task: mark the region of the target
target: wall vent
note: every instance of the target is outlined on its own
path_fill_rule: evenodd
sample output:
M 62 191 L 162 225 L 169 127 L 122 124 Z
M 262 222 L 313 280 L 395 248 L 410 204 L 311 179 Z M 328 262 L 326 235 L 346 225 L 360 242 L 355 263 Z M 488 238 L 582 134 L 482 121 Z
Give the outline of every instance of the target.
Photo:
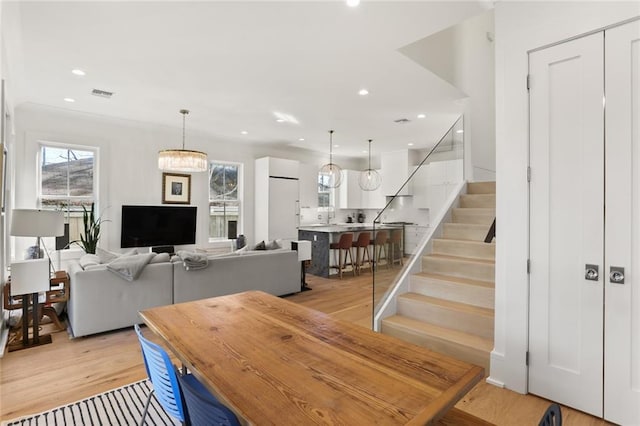
M 92 95 L 101 97 L 106 98 L 111 98 L 114 93 L 108 91 L 97 89 L 94 88 L 91 93 Z

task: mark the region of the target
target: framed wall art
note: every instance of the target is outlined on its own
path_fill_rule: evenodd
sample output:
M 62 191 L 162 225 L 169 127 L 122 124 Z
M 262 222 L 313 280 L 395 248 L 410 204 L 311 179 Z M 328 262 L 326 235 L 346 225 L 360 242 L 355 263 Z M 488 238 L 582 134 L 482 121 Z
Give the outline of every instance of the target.
M 185 174 L 163 173 L 162 192 L 162 204 L 190 204 L 191 175 Z

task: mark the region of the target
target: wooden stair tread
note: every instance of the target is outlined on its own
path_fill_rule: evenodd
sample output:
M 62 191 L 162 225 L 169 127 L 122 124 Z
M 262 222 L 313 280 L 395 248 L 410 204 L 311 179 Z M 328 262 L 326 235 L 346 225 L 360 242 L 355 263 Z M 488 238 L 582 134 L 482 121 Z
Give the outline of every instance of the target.
M 434 238 L 433 241 L 455 242 L 472 245 L 482 246 L 489 245 L 495 246 L 495 241 L 493 241 L 489 243 L 483 242 L 485 241 L 468 240 L 449 238 L 439 237 L 441 238 Z M 485 226 L 483 225 L 479 225 L 483 227 Z
M 422 303 L 426 303 L 439 306 L 444 308 L 481 316 L 490 317 L 494 317 L 494 309 L 485 308 L 453 301 L 427 296 L 418 293 L 408 292 L 398 296 L 398 298 L 406 299 Z
M 400 315 L 395 315 L 385 318 L 383 321 L 406 330 L 418 332 L 434 337 L 441 340 L 449 341 L 456 344 L 469 347 L 483 351 L 490 352 L 493 350 L 494 343 L 491 339 L 486 339 L 476 335 L 445 327 L 439 326 Z
M 478 214 L 495 214 L 495 208 L 481 207 L 457 207 L 453 210 L 464 211 L 465 213 Z
M 494 281 L 487 281 L 451 276 L 447 275 L 437 274 L 426 272 L 421 272 L 412 275 L 420 278 L 424 278 L 450 282 L 461 284 L 477 286 L 479 287 L 494 288 L 495 286 Z
M 483 181 L 481 182 L 467 182 L 467 194 L 496 194 L 496 185 L 495 181 Z
M 495 261 L 492 259 L 486 259 L 474 258 L 454 256 L 442 254 L 435 253 L 431 253 L 424 256 L 425 257 L 429 257 L 443 259 L 454 261 L 482 264 L 494 265 Z

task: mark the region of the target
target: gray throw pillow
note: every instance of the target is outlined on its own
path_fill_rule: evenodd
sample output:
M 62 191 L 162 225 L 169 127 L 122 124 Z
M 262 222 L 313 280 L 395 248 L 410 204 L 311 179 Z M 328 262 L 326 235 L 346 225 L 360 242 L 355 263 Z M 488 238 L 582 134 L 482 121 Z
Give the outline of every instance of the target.
M 266 246 L 264 241 L 262 241 L 256 245 L 254 249 L 255 250 L 266 250 Z
M 274 240 L 266 244 L 266 250 L 276 250 L 281 248 L 281 246 L 276 242 L 278 241 Z

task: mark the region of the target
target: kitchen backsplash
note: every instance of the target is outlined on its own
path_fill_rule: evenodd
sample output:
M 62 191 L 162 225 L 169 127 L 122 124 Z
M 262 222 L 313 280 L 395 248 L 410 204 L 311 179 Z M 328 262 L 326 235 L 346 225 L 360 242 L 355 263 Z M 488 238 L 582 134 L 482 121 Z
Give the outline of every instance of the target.
M 357 222 L 359 211 L 365 215 L 364 222 L 369 223 L 373 221 L 380 211 L 380 209 L 365 209 L 361 210 L 349 209 L 338 209 L 328 212 L 324 209 L 312 208 L 300 208 L 300 225 L 306 225 L 320 223 L 347 223 L 350 216 L 353 222 Z M 397 197 L 383 214 L 382 222 L 406 222 L 419 224 L 424 226 L 429 225 L 429 211 L 426 209 L 418 209 L 413 207 L 413 197 Z

